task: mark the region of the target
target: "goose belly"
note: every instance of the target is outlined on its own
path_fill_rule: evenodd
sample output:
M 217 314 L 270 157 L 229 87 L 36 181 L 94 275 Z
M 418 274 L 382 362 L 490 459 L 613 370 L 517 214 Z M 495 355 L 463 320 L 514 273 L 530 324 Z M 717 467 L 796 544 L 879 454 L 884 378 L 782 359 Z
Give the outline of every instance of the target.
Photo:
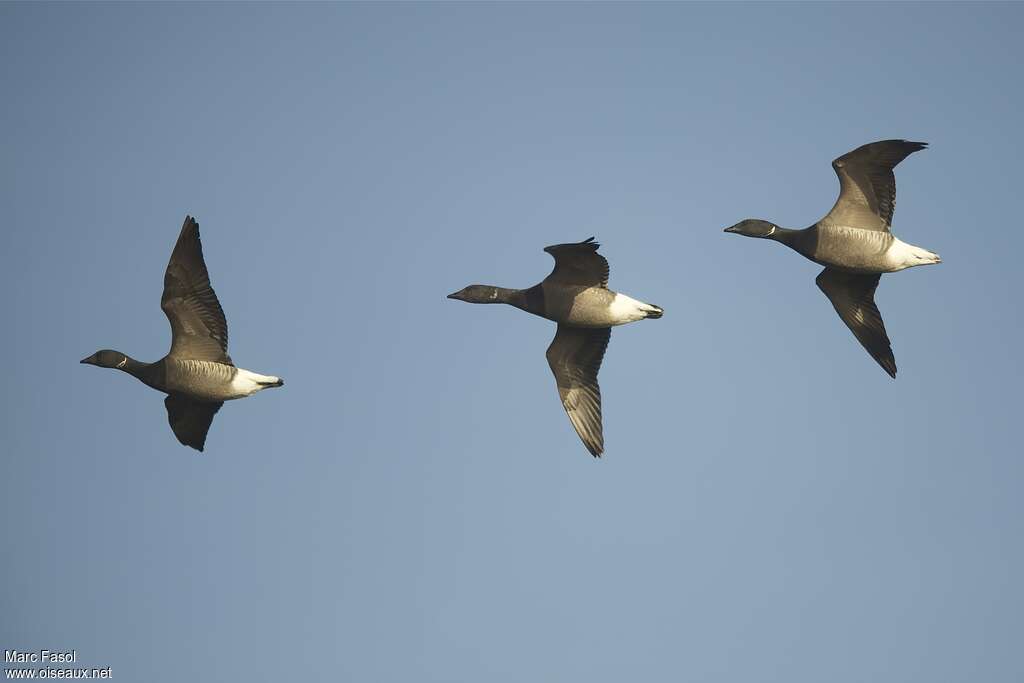
M 167 364 L 166 389 L 171 393 L 182 394 L 202 401 L 217 402 L 226 400 L 231 397 L 231 385 L 236 369 L 232 366 L 212 361 L 186 360 L 169 360 Z
M 264 376 L 241 368 L 212 361 L 179 360 L 168 364 L 167 373 L 167 390 L 171 393 L 179 393 L 202 401 L 219 402 L 246 397 L 279 381 L 276 377 Z
M 657 312 L 660 313 L 660 309 L 622 294 L 603 289 L 588 289 L 576 297 L 565 322 L 581 327 L 611 327 L 644 319 Z
M 894 268 L 889 253 L 891 248 L 896 240 L 890 233 L 838 226 L 818 227 L 817 238 L 812 257 L 818 263 L 852 272 L 873 273 L 892 272 L 900 268 Z

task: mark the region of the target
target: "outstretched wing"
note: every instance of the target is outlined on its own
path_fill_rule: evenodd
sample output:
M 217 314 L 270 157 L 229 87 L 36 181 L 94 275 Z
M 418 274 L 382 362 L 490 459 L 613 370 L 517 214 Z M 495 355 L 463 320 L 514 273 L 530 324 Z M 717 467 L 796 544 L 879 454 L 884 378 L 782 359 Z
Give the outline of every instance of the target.
M 856 274 L 825 268 L 816 279 L 816 283 L 829 299 L 843 321 L 866 350 L 891 377 L 895 378 L 897 370 L 893 352 L 879 311 L 874 301 L 874 296 L 881 274 Z
M 198 224 L 191 216 L 187 215 L 166 270 L 161 306 L 170 323 L 172 331 L 172 345 L 168 355 L 185 359 L 214 361 L 232 365 L 231 358 L 227 355 L 228 331 L 225 316 L 211 284 L 203 256 Z
M 176 394 L 170 394 L 165 399 L 165 406 L 167 410 L 170 427 L 181 444 L 191 447 L 201 452 L 203 451 L 208 431 L 215 415 L 224 403 L 212 403 L 201 402 Z
M 609 275 L 609 265 L 606 259 L 596 252 L 601 244 L 594 242 L 594 236 L 582 242 L 553 245 L 547 247 L 543 250 L 552 255 L 556 261 L 554 269 L 544 281 L 556 284 L 606 288 Z
M 559 395 L 565 410 L 575 429 L 590 453 L 596 457 L 600 456 L 604 449 L 601 410 L 601 397 L 597 377 L 610 337 L 610 328 L 580 328 L 559 324 L 556 334 L 546 353 L 547 359 L 555 377 Z
M 840 194 L 833 208 L 819 223 L 885 232 L 889 231 L 895 204 L 896 189 L 893 169 L 910 154 L 927 147 L 927 143 L 898 140 L 885 140 L 864 145 L 834 160 L 831 164 L 839 178 L 841 186 Z

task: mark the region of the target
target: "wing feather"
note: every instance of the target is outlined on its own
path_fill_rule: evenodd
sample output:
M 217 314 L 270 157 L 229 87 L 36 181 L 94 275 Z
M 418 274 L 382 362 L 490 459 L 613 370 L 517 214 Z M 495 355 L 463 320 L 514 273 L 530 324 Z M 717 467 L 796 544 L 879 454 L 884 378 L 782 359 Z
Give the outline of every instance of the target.
M 165 406 L 167 410 L 170 427 L 181 444 L 191 447 L 201 452 L 204 450 L 205 441 L 214 417 L 224 403 L 209 403 L 197 401 L 178 394 L 170 394 L 165 399 Z
M 543 249 L 555 258 L 555 267 L 544 281 L 554 284 L 606 288 L 610 271 L 608 261 L 596 251 L 601 245 L 595 241 L 593 236 L 582 242 L 553 245 Z
M 825 268 L 816 279 L 816 283 L 829 299 L 840 317 L 864 348 L 891 377 L 895 378 L 897 370 L 894 357 L 881 315 L 874 301 L 874 296 L 881 274 L 856 274 Z
M 555 337 L 546 352 L 547 359 L 556 380 L 557 389 L 564 408 L 577 433 L 590 453 L 596 457 L 600 456 L 604 449 L 601 408 L 601 396 L 597 377 L 610 337 L 610 328 L 580 328 L 559 324 Z
M 898 140 L 885 140 L 864 145 L 836 159 L 831 163 L 841 183 L 841 190 L 833 209 L 819 222 L 826 225 L 835 225 L 884 232 L 889 231 L 895 206 L 896 189 L 893 169 L 910 154 L 927 147 L 927 143 Z
M 194 360 L 207 360 L 233 364 L 227 353 L 228 339 L 228 328 L 223 310 L 211 285 L 207 268 L 203 256 L 198 224 L 191 216 L 187 216 L 169 261 L 165 275 L 161 306 L 170 323 L 172 332 L 172 345 L 168 355 L 178 358 Z

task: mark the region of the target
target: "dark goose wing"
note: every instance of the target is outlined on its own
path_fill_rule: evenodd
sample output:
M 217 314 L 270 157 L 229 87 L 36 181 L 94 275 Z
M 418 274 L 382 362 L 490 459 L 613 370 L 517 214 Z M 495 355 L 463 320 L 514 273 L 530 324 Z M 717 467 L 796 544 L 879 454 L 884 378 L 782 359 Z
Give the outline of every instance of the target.
M 609 274 L 609 265 L 606 259 L 596 252 L 601 244 L 594 242 L 594 236 L 582 242 L 547 246 L 544 251 L 552 255 L 556 261 L 555 268 L 544 281 L 556 284 L 606 288 Z
M 220 304 L 211 285 L 202 252 L 198 224 L 191 216 L 187 215 L 166 270 L 161 306 L 170 323 L 172 331 L 172 343 L 169 355 L 180 359 L 203 360 L 232 364 L 231 358 L 227 355 L 228 333 L 226 320 Z
M 610 328 L 579 328 L 559 324 L 556 334 L 546 353 L 547 360 L 555 377 L 559 395 L 571 422 L 590 453 L 598 458 L 603 451 L 603 436 L 601 414 L 601 398 L 597 377 L 610 337 Z
M 881 274 L 856 274 L 825 268 L 816 279 L 816 283 L 829 299 L 843 321 L 866 350 L 891 377 L 895 378 L 897 370 L 893 352 L 879 311 L 874 301 L 874 296 Z
M 176 394 L 170 394 L 165 399 L 165 406 L 167 410 L 170 427 L 181 444 L 188 446 L 202 452 L 208 432 L 215 414 L 219 411 L 223 403 L 211 403 L 201 402 Z
M 827 225 L 838 225 L 888 233 L 894 209 L 896 190 L 893 169 L 910 154 L 927 147 L 927 143 L 898 140 L 885 140 L 864 145 L 834 160 L 832 165 L 841 182 L 841 192 L 833 208 L 819 223 Z

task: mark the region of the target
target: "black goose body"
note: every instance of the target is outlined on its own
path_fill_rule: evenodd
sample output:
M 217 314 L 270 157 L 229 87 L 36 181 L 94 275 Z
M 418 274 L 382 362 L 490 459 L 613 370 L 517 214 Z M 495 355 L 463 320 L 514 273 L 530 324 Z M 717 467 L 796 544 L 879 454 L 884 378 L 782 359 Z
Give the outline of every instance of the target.
M 866 273 L 895 272 L 906 267 L 892 259 L 896 252 L 892 249 L 898 241 L 891 233 L 870 231 L 847 227 L 816 224 L 803 230 L 789 230 L 778 227 L 769 238 L 782 243 L 810 260 L 827 267 L 832 267 L 849 272 Z
M 118 351 L 101 350 L 80 362 L 124 371 L 151 387 L 169 395 L 165 401 L 170 425 L 180 443 L 202 451 L 212 419 L 224 401 L 245 397 L 265 388 L 282 386 L 283 382 L 279 377 L 261 375 L 235 366 L 227 352 L 227 323 L 221 306 L 211 286 L 203 255 L 197 221 L 187 215 L 166 270 L 161 304 L 172 329 L 172 348 L 165 357 L 153 363 L 142 363 Z
M 556 284 L 543 282 L 524 290 L 508 290 L 507 300 L 503 301 L 523 310 L 555 322 L 580 327 L 610 327 L 625 324 L 634 320 L 631 316 L 622 314 L 622 301 L 625 296 L 603 287 L 587 287 L 579 285 L 560 286 Z
M 239 378 L 240 369 L 234 366 L 214 361 L 189 359 L 167 358 L 163 360 L 165 367 L 165 392 L 185 395 L 200 400 L 212 402 L 220 402 L 237 399 L 250 394 L 238 391 L 236 380 Z
M 244 397 L 232 388 L 240 370 L 234 366 L 214 361 L 188 360 L 178 359 L 168 356 L 158 361 L 151 363 L 140 362 L 117 351 L 108 350 L 107 353 L 115 354 L 118 359 L 112 368 L 121 370 L 135 377 L 151 388 L 170 394 L 181 394 L 197 400 L 212 402 L 221 402 Z M 88 364 L 104 365 L 95 361 Z M 91 357 L 81 362 L 90 361 Z
M 835 159 L 832 164 L 841 184 L 840 194 L 830 212 L 815 224 L 805 230 L 789 230 L 764 220 L 748 219 L 727 228 L 726 232 L 781 242 L 811 260 L 826 267 L 815 280 L 843 321 L 866 350 L 891 377 L 896 378 L 896 364 L 882 318 L 873 299 L 881 274 L 896 272 L 915 266 L 941 263 L 939 256 L 929 250 L 902 242 L 890 230 L 896 195 L 894 168 L 910 154 L 925 148 L 928 144 L 903 140 L 885 140 L 864 145 Z
M 661 318 L 663 311 L 659 307 L 641 302 L 607 288 L 609 267 L 606 259 L 596 252 L 599 247 L 592 237 L 582 242 L 556 245 L 544 249 L 556 259 L 555 269 L 541 283 L 526 289 L 510 289 L 487 285 L 470 285 L 452 294 L 448 298 L 479 304 L 503 303 L 558 323 L 556 334 L 546 353 L 563 407 L 579 436 L 591 454 L 598 458 L 604 450 L 600 390 L 597 377 L 610 337 L 610 327 L 648 318 Z

